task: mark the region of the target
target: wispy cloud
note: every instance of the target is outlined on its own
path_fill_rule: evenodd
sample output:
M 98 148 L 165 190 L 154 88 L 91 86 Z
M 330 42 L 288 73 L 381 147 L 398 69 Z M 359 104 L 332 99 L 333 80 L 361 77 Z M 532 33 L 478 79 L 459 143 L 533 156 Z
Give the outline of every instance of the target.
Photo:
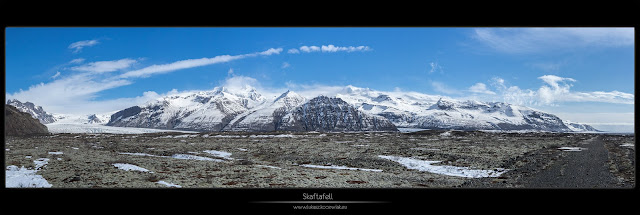
M 271 48 L 266 51 L 240 55 L 222 55 L 211 58 L 190 59 L 178 61 L 171 63 L 165 64 L 153 65 L 137 70 L 127 72 L 118 76 L 121 78 L 136 78 L 140 77 L 142 78 L 157 74 L 162 74 L 172 72 L 178 70 L 197 67 L 215 64 L 228 62 L 249 57 L 264 56 L 269 56 L 274 54 L 278 54 L 284 49 L 280 48 L 275 49 Z
M 126 58 L 124 59 L 117 60 L 111 61 L 102 61 L 92 62 L 84 65 L 72 67 L 69 69 L 76 71 L 82 71 L 87 72 L 98 73 L 111 72 L 121 70 L 129 67 L 137 62 L 136 60 Z
M 442 66 L 441 66 L 436 62 L 431 62 L 429 63 L 430 67 L 430 71 L 429 69 L 428 73 L 431 74 L 435 72 L 438 71 L 441 73 L 443 73 L 443 69 Z
M 55 79 L 55 78 L 59 77 L 61 73 L 58 71 L 57 70 L 56 74 L 54 74 L 51 78 Z
M 274 55 L 282 52 L 282 48 L 272 48 L 265 51 L 234 56 L 224 55 L 208 58 L 182 60 L 167 64 L 149 66 L 138 70 L 128 71 L 138 60 L 126 58 L 121 60 L 91 62 L 81 65 L 68 68 L 78 73 L 66 76 L 56 73 L 53 81 L 30 86 L 27 90 L 22 90 L 12 93 L 7 93 L 7 98 L 33 102 L 44 107 L 47 111 L 55 113 L 100 113 L 117 110 L 140 104 L 162 95 L 152 91 L 146 92 L 139 96 L 127 98 L 108 99 L 104 100 L 99 99 L 99 93 L 103 91 L 129 85 L 134 83 L 132 79 L 148 77 L 154 75 L 167 73 L 182 69 L 232 61 L 243 58 Z M 63 65 L 78 64 L 83 63 L 85 59 L 77 58 Z M 232 79 L 237 81 L 242 79 L 234 76 L 231 68 L 228 73 Z M 251 81 L 247 79 L 242 81 Z
M 283 69 L 287 68 L 291 66 L 288 62 L 283 62 L 281 68 Z
M 93 46 L 99 43 L 98 40 L 83 40 L 85 41 L 81 41 L 75 42 L 69 45 L 68 48 L 73 50 L 73 53 L 77 53 L 81 51 L 84 47 L 88 47 Z
M 499 52 L 520 54 L 525 53 L 536 53 L 548 51 L 569 50 L 576 48 L 589 47 L 609 47 L 634 46 L 634 28 L 602 28 L 586 27 L 584 28 L 485 28 L 476 28 L 473 32 L 472 37 L 485 45 Z
M 83 58 L 76 58 L 78 59 L 74 59 L 68 62 L 68 64 L 79 64 L 84 62 L 86 60 Z
M 77 112 L 86 112 L 85 108 L 87 103 L 97 97 L 97 93 L 106 90 L 131 84 L 132 82 L 125 80 L 96 80 L 94 75 L 84 74 L 75 75 L 55 80 L 46 84 L 42 83 L 31 86 L 26 90 L 21 90 L 12 94 L 7 94 L 7 98 L 13 98 L 22 101 L 30 101 L 42 106 L 48 111 L 56 113 Z
M 288 53 L 293 54 L 297 54 L 301 52 L 307 53 L 314 52 L 326 52 L 330 53 L 337 52 L 358 52 L 371 51 L 372 49 L 368 46 L 337 46 L 330 44 L 331 45 L 311 46 L 302 46 L 297 49 L 293 48 L 288 50 Z

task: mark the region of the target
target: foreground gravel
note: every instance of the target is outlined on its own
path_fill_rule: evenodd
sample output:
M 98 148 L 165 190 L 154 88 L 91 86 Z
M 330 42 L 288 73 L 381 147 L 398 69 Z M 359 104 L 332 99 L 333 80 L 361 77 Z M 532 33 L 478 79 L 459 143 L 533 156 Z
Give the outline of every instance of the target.
M 602 174 L 585 186 L 630 187 L 635 186 L 635 147 L 623 144 L 635 144 L 634 136 L 583 134 L 464 132 L 459 131 L 427 131 L 415 133 L 236 133 L 231 132 L 191 134 L 173 133 L 134 134 L 60 134 L 41 136 L 5 138 L 5 169 L 9 166 L 35 168 L 35 159 L 48 158 L 48 164 L 36 171 L 55 188 L 311 188 L 493 188 L 546 187 L 554 186 L 542 183 L 558 171 L 568 175 L 580 170 L 570 168 L 587 157 L 573 157 L 585 152 L 598 153 L 599 158 L 589 165 L 607 164 L 593 171 Z M 431 161 L 441 161 L 432 165 L 463 167 L 476 170 L 488 170 L 509 169 L 499 177 L 473 178 L 446 175 L 412 169 L 381 156 L 403 157 Z M 583 147 L 589 150 L 577 152 L 560 151 L 559 147 Z M 558 178 L 563 182 L 570 179 Z M 570 186 L 584 186 L 574 183 Z

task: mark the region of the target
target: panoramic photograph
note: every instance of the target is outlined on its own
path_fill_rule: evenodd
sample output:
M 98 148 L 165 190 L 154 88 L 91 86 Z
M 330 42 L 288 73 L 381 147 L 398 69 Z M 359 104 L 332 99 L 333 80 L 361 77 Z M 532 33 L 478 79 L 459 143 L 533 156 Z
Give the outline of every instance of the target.
M 6 27 L 5 31 L 4 186 L 8 190 L 57 188 L 68 189 L 140 188 L 145 189 L 279 189 L 302 188 L 341 189 L 507 189 L 635 189 L 635 140 L 634 125 L 635 59 L 634 28 L 586 27 Z M 332 193 L 304 192 L 296 200 L 335 200 Z

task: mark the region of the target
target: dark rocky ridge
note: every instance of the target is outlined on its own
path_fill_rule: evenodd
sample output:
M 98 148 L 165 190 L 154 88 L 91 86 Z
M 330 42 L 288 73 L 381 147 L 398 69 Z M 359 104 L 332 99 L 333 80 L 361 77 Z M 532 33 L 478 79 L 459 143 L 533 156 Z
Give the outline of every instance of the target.
M 30 114 L 23 112 L 19 111 L 16 107 L 9 105 L 5 105 L 5 136 L 19 136 L 39 134 L 48 134 L 49 132 L 46 126 L 41 123 L 36 119 L 33 118 Z
M 30 114 L 33 118 L 37 119 L 43 124 L 52 123 L 56 121 L 56 119 L 50 114 L 43 110 L 44 109 L 40 106 L 36 106 L 34 103 L 28 102 L 21 103 L 19 100 L 13 99 L 7 101 L 7 104 L 16 107 L 19 111 L 24 112 Z
M 331 98 L 324 96 L 319 96 L 296 108 L 283 118 L 283 123 L 278 130 L 293 131 L 397 131 L 395 125 L 385 118 L 379 116 L 369 115 L 357 110 L 351 105 L 339 98 Z

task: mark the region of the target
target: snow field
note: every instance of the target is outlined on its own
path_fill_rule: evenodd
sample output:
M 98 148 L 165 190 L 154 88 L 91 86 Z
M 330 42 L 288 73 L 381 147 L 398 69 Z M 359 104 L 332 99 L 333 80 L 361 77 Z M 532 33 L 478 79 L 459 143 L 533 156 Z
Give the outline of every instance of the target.
M 500 175 L 508 170 L 500 168 L 496 168 L 495 170 L 484 170 L 472 169 L 468 167 L 444 166 L 437 166 L 431 165 L 442 161 L 428 161 L 396 156 L 389 156 L 379 155 L 378 157 L 389 160 L 397 162 L 409 169 L 414 169 L 420 171 L 425 171 L 433 173 L 447 175 L 452 176 L 472 178 L 493 177 L 499 177 Z
M 13 165 L 7 166 L 5 173 L 5 187 L 10 188 L 49 188 L 53 186 L 40 175 L 34 174 L 39 170 L 48 164 L 49 158 L 40 158 L 35 160 L 34 159 L 35 169 L 29 169 L 22 167 L 18 168 L 17 166 Z

